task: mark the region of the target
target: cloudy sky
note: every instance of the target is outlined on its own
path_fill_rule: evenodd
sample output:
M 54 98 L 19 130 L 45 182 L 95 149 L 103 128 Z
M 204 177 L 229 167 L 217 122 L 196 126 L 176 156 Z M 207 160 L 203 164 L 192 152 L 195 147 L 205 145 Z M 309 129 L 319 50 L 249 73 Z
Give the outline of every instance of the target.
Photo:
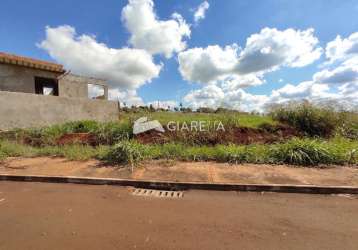
M 233 108 L 248 111 L 261 111 L 271 104 L 306 99 L 315 102 L 333 101 L 347 106 L 358 105 L 358 2 L 354 0 L 256 0 L 152 0 L 54 1 L 27 0 L 22 2 L 2 0 L 0 4 L 0 51 L 59 62 L 74 73 L 108 79 L 111 88 L 109 97 L 130 104 L 142 104 L 158 103 L 163 106 L 174 106 L 180 103 L 195 108 L 203 106 Z

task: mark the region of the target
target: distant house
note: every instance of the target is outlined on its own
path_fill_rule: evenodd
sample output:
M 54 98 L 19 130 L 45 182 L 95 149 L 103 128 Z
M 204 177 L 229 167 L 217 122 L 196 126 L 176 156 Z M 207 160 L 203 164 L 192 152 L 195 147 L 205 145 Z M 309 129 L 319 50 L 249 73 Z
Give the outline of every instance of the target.
M 76 120 L 90 119 L 102 121 L 118 119 L 118 107 L 116 102 L 108 100 L 108 86 L 105 80 L 84 76 L 75 75 L 64 69 L 63 65 L 16 55 L 0 52 L 0 130 L 18 127 L 33 127 Z

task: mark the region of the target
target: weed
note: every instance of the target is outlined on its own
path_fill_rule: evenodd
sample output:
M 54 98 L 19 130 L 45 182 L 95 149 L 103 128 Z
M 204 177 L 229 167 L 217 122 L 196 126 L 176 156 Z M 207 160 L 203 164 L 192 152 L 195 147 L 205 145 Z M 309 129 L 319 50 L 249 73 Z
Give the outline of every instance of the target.
M 286 123 L 296 128 L 307 135 L 313 137 L 317 136 L 320 137 L 329 137 L 333 135 L 336 130 L 341 124 L 344 119 L 339 116 L 344 113 L 339 113 L 328 107 L 319 107 L 305 102 L 303 103 L 286 105 L 275 109 L 271 112 L 271 116 L 276 120 L 280 122 Z
M 309 165 L 328 164 L 333 162 L 332 156 L 326 146 L 316 140 L 300 139 L 294 139 L 282 144 L 278 144 L 272 147 L 270 152 L 272 157 L 276 162 L 283 163 L 298 165 Z
M 114 164 L 129 164 L 132 168 L 133 170 L 134 165 L 143 159 L 142 153 L 141 150 L 141 145 L 135 142 L 125 140 L 120 142 L 113 146 L 111 150 L 110 149 L 106 157 L 106 161 L 109 163 Z

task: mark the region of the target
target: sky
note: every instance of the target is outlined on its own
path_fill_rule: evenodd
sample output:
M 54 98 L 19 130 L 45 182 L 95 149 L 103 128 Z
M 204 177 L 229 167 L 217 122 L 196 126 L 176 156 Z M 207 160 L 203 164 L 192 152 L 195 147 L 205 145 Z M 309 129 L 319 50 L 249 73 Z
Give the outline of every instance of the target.
M 61 63 L 72 73 L 106 79 L 110 86 L 110 98 L 131 105 L 177 106 L 181 103 L 185 106 L 196 108 L 205 106 L 214 108 L 223 107 L 247 111 L 263 111 L 272 105 L 303 100 L 322 103 L 333 102 L 349 108 L 358 106 L 358 2 L 354 0 L 256 0 L 136 0 L 122 1 L 118 0 L 100 1 L 44 1 L 36 0 L 18 1 L 2 0 L 0 4 L 0 51 Z

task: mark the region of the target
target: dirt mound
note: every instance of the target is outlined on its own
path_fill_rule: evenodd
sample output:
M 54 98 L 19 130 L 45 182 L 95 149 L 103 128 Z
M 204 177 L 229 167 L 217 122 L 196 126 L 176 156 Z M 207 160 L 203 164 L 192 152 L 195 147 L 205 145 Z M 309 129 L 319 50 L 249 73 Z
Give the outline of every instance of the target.
M 299 137 L 300 133 L 294 128 L 284 125 L 266 125 L 259 128 L 237 127 L 230 128 L 225 131 L 212 131 L 208 132 L 188 131 L 169 131 L 167 130 L 163 133 L 153 130 L 142 133 L 135 136 L 135 139 L 141 143 L 148 144 L 154 143 L 161 144 L 169 142 L 180 142 L 188 144 L 205 145 L 228 144 L 230 143 L 248 145 L 246 144 L 259 143 L 265 144 L 268 143 L 272 143 L 289 139 L 293 137 Z
M 68 133 L 63 135 L 56 141 L 57 146 L 58 145 L 79 144 L 96 145 L 96 141 L 95 136 L 90 133 Z

